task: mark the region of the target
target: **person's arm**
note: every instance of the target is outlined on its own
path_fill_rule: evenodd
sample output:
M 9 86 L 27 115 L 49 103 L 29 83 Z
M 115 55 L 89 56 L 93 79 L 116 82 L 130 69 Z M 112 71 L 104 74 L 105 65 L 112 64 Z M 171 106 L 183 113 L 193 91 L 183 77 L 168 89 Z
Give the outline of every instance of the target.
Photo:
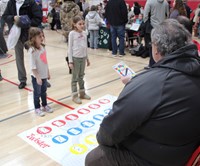
M 30 18 L 31 20 L 31 26 L 38 27 L 42 22 L 42 16 L 43 18 L 42 14 L 41 9 L 36 3 L 34 0 L 32 0 L 30 1 L 31 9 L 31 13 L 32 17 Z
M 121 15 L 123 19 L 125 24 L 128 22 L 128 12 L 127 7 L 125 1 L 122 1 L 120 5 Z
M 72 50 L 73 46 L 73 37 L 74 33 L 72 31 L 69 33 L 68 40 L 68 52 L 69 66 L 72 70 L 73 66 L 73 61 L 72 57 L 73 53 L 73 48 Z
M 148 20 L 150 11 L 151 10 L 150 1 L 151 0 L 147 0 L 144 10 L 144 18 L 143 16 L 144 23 Z
M 132 134 L 146 121 L 150 118 L 152 114 L 155 109 L 160 103 L 162 92 L 162 86 L 161 81 L 157 81 L 156 79 L 159 75 L 156 74 L 150 78 L 150 77 L 147 73 L 147 76 L 140 74 L 133 78 L 125 87 L 116 101 L 114 102 L 113 107 L 109 115 L 104 118 L 100 126 L 99 130 L 97 134 L 97 140 L 100 145 L 111 146 L 116 146 L 123 142 L 128 136 Z M 147 80 L 148 78 L 148 82 L 146 82 Z

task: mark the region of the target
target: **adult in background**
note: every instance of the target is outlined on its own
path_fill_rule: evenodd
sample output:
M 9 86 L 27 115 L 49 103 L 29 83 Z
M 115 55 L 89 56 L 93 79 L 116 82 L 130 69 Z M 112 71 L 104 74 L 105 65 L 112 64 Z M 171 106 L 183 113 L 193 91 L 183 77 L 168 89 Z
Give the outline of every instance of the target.
M 184 26 L 190 33 L 192 36 L 192 31 L 193 27 L 192 23 L 189 18 L 188 18 L 185 16 L 179 16 L 178 15 L 177 20 L 180 24 L 184 25 Z M 193 39 L 193 43 L 196 44 L 198 51 L 200 57 L 200 44 L 197 40 Z
M 198 37 L 198 25 L 200 21 L 199 18 L 199 16 L 198 16 L 200 12 L 200 2 L 195 10 L 194 15 L 193 21 L 192 19 L 194 26 L 194 36 L 197 37 Z
M 192 9 L 187 5 L 187 1 L 189 0 L 183 0 L 183 3 L 185 7 L 187 15 L 187 16 L 190 20 L 190 14 L 192 13 Z
M 8 51 L 6 43 L 3 34 L 4 36 L 4 31 L 5 21 L 2 17 L 3 14 L 6 8 L 8 0 L 1 0 L 0 3 L 0 42 L 1 40 L 0 45 L 0 58 L 4 58 L 8 56 L 7 55 L 6 52 Z
M 144 11 L 144 22 L 145 24 L 148 20 L 149 18 L 152 28 L 154 28 L 164 21 L 165 19 L 169 17 L 169 5 L 167 1 L 165 0 L 147 0 Z M 146 31 L 144 35 L 145 41 L 145 47 L 149 49 L 149 54 L 150 58 L 149 63 L 149 67 L 151 67 L 155 62 L 152 56 L 152 48 L 150 43 L 151 41 L 150 34 L 151 30 L 149 28 L 148 32 Z
M 112 44 L 112 55 L 115 56 L 117 55 L 118 48 L 117 41 L 116 42 L 118 36 L 119 39 L 119 56 L 124 56 L 125 54 L 124 49 L 125 51 L 125 41 L 124 43 L 125 35 L 125 25 L 128 21 L 128 13 L 126 4 L 124 0 L 109 0 L 105 8 L 105 17 L 109 23 L 110 25 L 111 36 Z
M 75 0 L 64 0 L 63 4 L 62 4 L 60 13 L 61 15 L 61 21 L 63 34 L 66 40 L 67 41 L 68 41 L 68 37 L 69 33 L 72 29 L 73 19 L 75 16 L 81 16 L 81 13 L 79 7 L 74 1 Z
M 133 5 L 133 9 L 134 15 L 138 16 L 139 15 L 141 11 L 140 10 L 140 6 L 138 2 L 134 2 Z
M 187 16 L 187 13 L 184 5 L 182 0 L 175 0 L 173 4 L 173 8 L 171 9 L 170 18 L 172 18 L 176 19 L 179 15 L 186 16 Z
M 5 11 L 3 15 L 3 19 L 9 24 L 12 25 L 17 21 L 18 21 L 20 16 L 23 15 L 28 15 L 31 21 L 31 25 L 29 26 L 35 27 L 39 27 L 37 26 L 41 25 L 42 19 L 41 11 L 39 7 L 34 0 L 9 0 Z M 24 44 L 28 39 L 28 32 L 29 28 L 22 28 L 21 30 L 21 34 L 17 43 L 15 47 L 16 64 L 17 66 L 18 74 L 18 78 L 20 82 L 19 86 L 19 89 L 23 89 L 26 85 L 27 78 L 26 76 L 26 72 L 24 62 L 24 52 L 23 47 L 24 49 Z
M 113 166 L 117 165 L 140 166 L 175 166 L 186 165 L 191 155 L 199 145 L 200 139 L 200 130 L 199 126 L 200 106 L 199 102 L 200 94 L 200 60 L 198 56 L 196 45 L 192 44 L 191 34 L 175 19 L 168 19 L 154 28 L 151 33 L 153 57 L 156 63 L 148 70 L 135 76 L 126 85 L 116 101 L 114 102 L 113 107 L 109 114 L 103 119 L 96 137 L 99 144 L 99 146 L 86 155 L 85 166 Z

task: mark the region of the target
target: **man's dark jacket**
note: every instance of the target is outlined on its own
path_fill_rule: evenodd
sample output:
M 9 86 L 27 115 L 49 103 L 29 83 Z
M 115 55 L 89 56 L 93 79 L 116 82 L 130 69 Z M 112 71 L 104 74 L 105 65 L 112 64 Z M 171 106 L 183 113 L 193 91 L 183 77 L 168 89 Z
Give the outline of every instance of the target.
M 41 25 L 42 19 L 41 10 L 37 4 L 36 4 L 34 0 L 25 0 L 23 4 L 20 8 L 19 13 L 19 15 L 28 15 L 31 21 L 31 26 L 34 27 L 39 27 L 37 26 Z M 18 15 L 17 14 L 16 7 L 16 1 L 14 0 L 9 0 L 8 4 L 7 5 L 6 9 L 2 17 L 3 17 L 6 22 L 10 25 L 13 25 L 14 23 L 14 16 Z M 23 42 L 27 41 L 28 37 L 28 28 L 24 29 L 21 29 L 20 41 L 21 40 Z
M 128 21 L 128 13 L 126 5 L 124 0 L 109 0 L 105 8 L 105 17 L 110 24 L 110 25 L 115 26 L 125 25 Z
M 122 147 L 131 151 L 139 166 L 182 166 L 187 162 L 194 151 L 200 144 L 200 59 L 197 54 L 197 50 L 196 45 L 191 44 L 175 51 L 169 55 L 164 56 L 162 60 L 154 64 L 152 68 L 134 77 L 124 88 L 116 102 L 114 102 L 112 111 L 104 118 L 97 135 L 97 139 L 100 145 Z

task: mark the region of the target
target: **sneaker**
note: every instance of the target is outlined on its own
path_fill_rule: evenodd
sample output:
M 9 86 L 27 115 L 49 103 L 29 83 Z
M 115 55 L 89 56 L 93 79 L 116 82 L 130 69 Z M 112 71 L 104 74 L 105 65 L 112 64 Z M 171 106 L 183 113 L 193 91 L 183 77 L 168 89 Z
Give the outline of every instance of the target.
M 45 116 L 45 114 L 40 108 L 36 108 L 38 109 L 35 109 L 35 113 L 39 116 L 41 117 Z
M 51 85 L 47 80 L 47 88 L 50 88 L 51 86 Z
M 25 82 L 21 82 L 18 86 L 19 89 L 21 89 L 25 88 L 26 84 Z
M 47 112 L 48 113 L 53 113 L 53 109 L 49 106 L 47 104 L 44 108 L 43 106 L 43 111 Z
M 124 52 L 123 54 L 119 54 L 119 57 L 122 57 L 126 55 Z
M 77 104 L 82 104 L 82 102 L 80 98 L 78 97 L 73 97 L 72 100 L 74 102 Z
M 112 57 L 116 57 L 118 55 L 116 54 L 112 54 Z
M 91 100 L 91 97 L 86 94 L 82 95 L 80 95 L 81 100 L 82 99 Z

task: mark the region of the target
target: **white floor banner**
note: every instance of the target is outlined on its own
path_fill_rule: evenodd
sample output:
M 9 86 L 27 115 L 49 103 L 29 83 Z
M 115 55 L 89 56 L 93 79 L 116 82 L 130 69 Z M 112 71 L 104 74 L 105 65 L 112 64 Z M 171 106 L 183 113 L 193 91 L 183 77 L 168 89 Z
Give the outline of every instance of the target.
M 86 154 L 98 145 L 96 139 L 96 134 L 99 128 L 99 126 L 102 120 L 108 113 L 112 108 L 112 104 L 117 98 L 111 95 L 106 95 L 104 96 L 65 114 L 42 124 L 24 132 L 19 135 L 22 139 L 60 164 L 64 166 L 84 166 L 84 162 Z

